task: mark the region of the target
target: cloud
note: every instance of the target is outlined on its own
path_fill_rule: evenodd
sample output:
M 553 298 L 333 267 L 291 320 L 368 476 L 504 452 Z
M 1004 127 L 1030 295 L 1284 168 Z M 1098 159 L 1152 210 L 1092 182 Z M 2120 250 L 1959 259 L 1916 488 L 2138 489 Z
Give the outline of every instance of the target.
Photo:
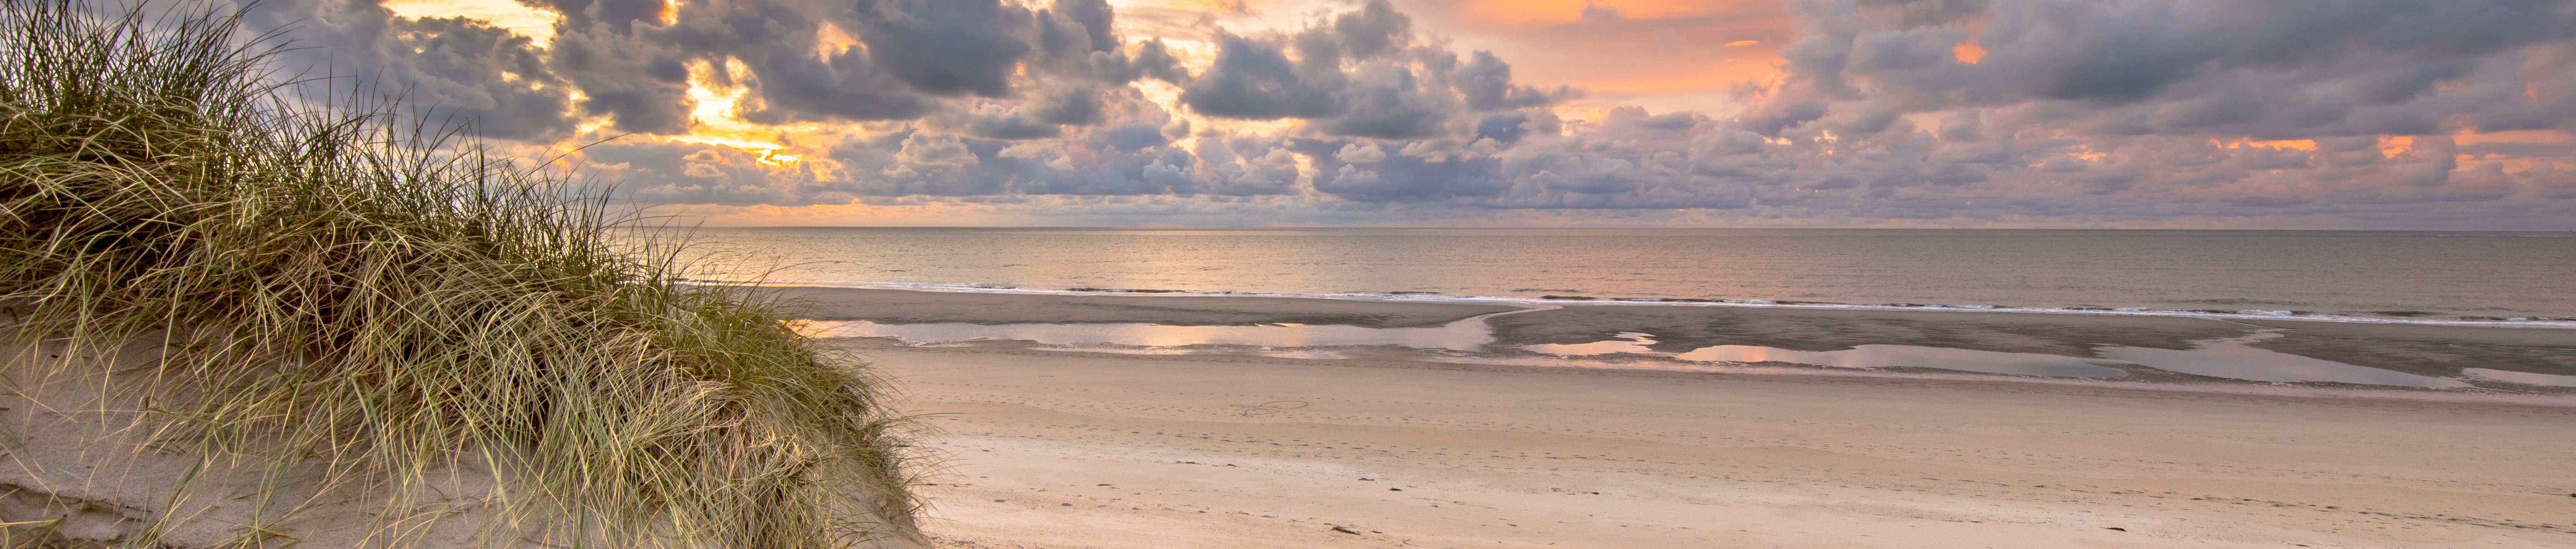
M 1488 52 L 1476 52 L 1471 62 L 1461 66 L 1455 54 L 1438 45 L 1424 43 L 1413 33 L 1411 20 L 1384 0 L 1377 0 L 1295 32 L 1252 37 L 1219 32 L 1217 57 L 1211 67 L 1187 84 L 1179 100 L 1197 114 L 1253 120 L 1312 119 L 1325 134 L 1390 139 L 1435 137 L 1474 123 L 1474 112 L 1544 106 L 1576 94 L 1570 87 L 1551 91 L 1512 83 L 1510 66 Z
M 589 180 L 613 183 L 623 198 L 646 203 L 731 205 L 742 206 L 764 204 L 793 206 L 848 203 L 858 198 L 857 186 L 849 182 L 821 177 L 805 164 L 778 166 L 763 163 L 758 154 L 728 147 L 686 143 L 671 143 L 625 140 L 592 146 L 584 150 L 582 172 Z
M 1469 63 L 1458 70 L 1454 77 L 1468 107 L 1477 110 L 1512 109 L 1541 106 L 1578 94 L 1571 88 L 1561 87 L 1553 91 L 1512 84 L 1511 66 L 1489 52 L 1478 51 L 1473 53 Z
M 1787 0 L 1794 36 L 1767 36 L 1730 52 L 1777 53 L 1777 75 L 1735 87 L 1736 110 L 1652 112 L 1578 89 L 1520 82 L 1502 54 L 1451 50 L 1449 40 L 1386 0 L 1301 15 L 1287 28 L 1227 28 L 1251 13 L 1126 24 L 1105 0 L 699 0 L 546 0 L 563 18 L 546 48 L 470 20 L 395 18 L 365 1 L 304 0 L 267 4 L 268 22 L 315 20 L 296 35 L 334 52 L 311 62 L 360 63 L 499 138 L 540 141 L 565 137 L 585 117 L 620 130 L 673 136 L 700 131 L 694 98 L 741 92 L 722 140 L 742 148 L 640 137 L 576 155 L 639 201 L 716 205 L 977 204 L 1213 219 L 1218 212 L 1268 216 L 1240 220 L 1539 219 L 1547 211 L 1625 219 L 1837 220 L 1872 223 L 2044 221 L 2151 224 L 2180 219 L 2334 219 L 2349 223 L 2490 223 L 2576 213 L 2576 20 L 2576 4 L 2531 0 L 2356 0 L 2331 4 L 2178 0 Z M 1670 14 L 1590 6 L 1579 20 L 1549 22 L 1570 31 L 1641 34 L 1664 20 L 1706 24 L 1725 13 Z M 1621 63 L 1682 63 L 1643 52 Z
M 1286 118 L 1310 118 L 1330 115 L 1333 106 L 1329 88 L 1309 83 L 1280 49 L 1271 45 L 1228 33 L 1219 35 L 1219 52 L 1214 65 L 1189 83 L 1180 100 L 1198 113 L 1219 117 L 1264 120 Z
M 1022 56 L 1027 55 L 1031 47 L 1019 36 L 1031 22 L 1025 9 L 1001 4 L 999 0 L 874 0 L 860 2 L 851 17 L 870 56 L 895 76 L 921 92 L 939 95 L 974 94 L 989 97 L 1007 96 L 1011 90 L 1009 76 Z
M 549 70 L 531 40 L 483 22 L 459 18 L 402 18 L 374 3 L 304 0 L 254 3 L 244 19 L 254 33 L 288 29 L 296 43 L 280 52 L 284 61 L 308 67 L 300 75 L 306 78 L 333 77 L 319 85 L 302 87 L 326 102 L 354 82 L 382 93 L 396 94 L 428 120 L 468 126 L 482 135 L 504 139 L 546 141 L 571 134 L 574 124 L 561 80 Z
M 2154 0 L 2060 1 L 1800 0 L 1797 10 L 1803 37 L 1782 52 L 1792 67 L 1792 83 L 1758 111 L 1785 126 L 1837 115 L 1855 131 L 1873 131 L 1892 113 L 2020 106 L 2054 109 L 2051 120 L 2099 135 L 2177 134 L 2251 136 L 2272 139 L 2379 134 L 2425 134 L 2460 129 L 2568 129 L 2575 111 L 2523 93 L 2535 78 L 2565 73 L 2563 60 L 2534 75 L 2534 57 L 2563 56 L 2576 30 L 2576 4 L 2515 0 L 2440 2 L 2393 0 L 2342 2 L 2325 5 Z M 1987 52 L 1971 64 L 1952 54 L 1959 44 L 1972 44 Z M 1875 23 L 1874 12 L 1899 10 L 1903 24 Z

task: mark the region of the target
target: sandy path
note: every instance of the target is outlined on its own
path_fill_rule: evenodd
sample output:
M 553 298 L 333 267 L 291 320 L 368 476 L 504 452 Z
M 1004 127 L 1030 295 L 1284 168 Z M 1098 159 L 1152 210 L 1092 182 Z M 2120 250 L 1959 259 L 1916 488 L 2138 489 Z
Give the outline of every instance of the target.
M 2576 408 L 2124 390 L 1998 382 L 1408 367 L 1422 365 L 1219 357 L 1124 357 L 996 350 L 868 348 L 885 372 L 901 378 L 909 409 L 929 414 L 952 458 L 934 488 L 931 531 L 953 547 L 2292 547 L 2576 547 Z

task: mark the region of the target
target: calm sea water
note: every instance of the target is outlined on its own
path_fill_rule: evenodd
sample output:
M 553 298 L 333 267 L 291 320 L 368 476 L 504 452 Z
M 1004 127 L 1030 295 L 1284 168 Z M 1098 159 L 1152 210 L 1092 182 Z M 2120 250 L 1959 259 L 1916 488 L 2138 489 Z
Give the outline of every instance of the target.
M 2551 319 L 2576 316 L 2576 233 L 2514 232 L 1699 229 L 1423 229 L 709 228 L 697 230 L 685 255 L 699 258 L 693 278 L 829 285 L 1016 288 L 1027 290 L 1095 289 L 1437 296 L 1678 298 L 2019 308 L 2100 308 L 2457 320 L 2463 317 Z

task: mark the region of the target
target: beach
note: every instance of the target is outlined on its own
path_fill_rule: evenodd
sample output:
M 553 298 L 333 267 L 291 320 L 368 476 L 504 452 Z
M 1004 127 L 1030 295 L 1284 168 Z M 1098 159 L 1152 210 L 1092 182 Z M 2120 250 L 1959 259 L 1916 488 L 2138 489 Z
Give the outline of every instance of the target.
M 1320 360 L 1209 348 L 1106 353 L 999 339 L 926 345 L 865 337 L 839 339 L 904 388 L 898 406 L 921 417 L 943 458 L 924 491 L 932 504 L 924 530 L 948 547 L 2568 547 L 2576 538 L 2576 405 L 2551 390 L 2421 389 L 2229 381 L 2197 376 L 2095 380 L 1759 365 L 1696 370 L 1485 363 L 1355 351 Z M 1449 303 L 1274 303 L 1265 298 L 1165 296 L 1040 296 L 812 291 L 819 314 L 846 320 L 914 315 L 955 295 L 978 304 L 936 319 L 963 324 L 982 310 L 1022 323 L 1061 309 L 1125 310 L 1138 314 L 1093 322 L 1142 322 L 1158 308 L 1215 310 L 1247 323 L 1268 312 L 1314 319 L 1332 305 L 1391 326 L 1443 324 L 1492 312 Z M 1844 316 L 1842 338 L 1805 341 L 1820 348 L 1865 341 L 1913 341 L 2044 352 L 2058 341 L 2124 337 L 2092 344 L 2168 345 L 2203 337 L 2207 319 L 2109 316 L 2056 321 L 2072 326 L 2050 333 L 2036 314 L 1825 310 Z M 2490 356 L 2524 356 L 2523 369 L 2549 376 L 2569 338 L 2552 329 L 2340 324 L 2272 340 L 2383 344 L 2408 360 L 2457 370 Z M 1546 314 L 1634 315 L 1569 307 L 1488 317 L 1502 338 L 1521 330 L 1617 330 L 1637 320 L 1572 319 L 1507 326 Z M 1805 311 L 1763 317 L 1790 327 L 1827 322 Z M 1763 314 L 1774 310 L 1710 308 L 1690 314 Z M 2444 359 L 2423 349 L 2474 349 Z M 1735 341 L 1717 332 L 1688 344 Z

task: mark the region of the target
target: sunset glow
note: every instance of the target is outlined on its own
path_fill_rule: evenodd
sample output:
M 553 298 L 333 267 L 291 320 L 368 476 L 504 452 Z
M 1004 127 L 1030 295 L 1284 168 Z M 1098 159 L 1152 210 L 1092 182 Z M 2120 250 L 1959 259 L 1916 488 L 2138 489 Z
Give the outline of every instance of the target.
M 1590 18 L 1620 18 L 1659 19 L 1696 16 L 1727 12 L 1730 2 L 1703 0 L 1469 0 L 1467 11 L 1496 22 L 1575 22 Z
M 2454 70 L 2413 82 L 2336 68 L 2373 66 L 2368 47 L 2300 53 L 2342 65 L 2229 64 L 2263 50 L 2196 37 L 2189 25 L 2136 29 L 2122 41 L 2168 41 L 2197 56 L 2155 61 L 2185 68 L 2112 67 L 2138 49 L 2063 31 L 2118 26 L 2136 18 L 2090 8 L 2048 13 L 2098 22 L 2072 27 L 2005 4 L 1638 0 L 1276 0 L 960 1 L 954 9 L 883 20 L 882 14 L 760 0 L 671 3 L 628 24 L 591 20 L 610 12 L 538 10 L 511 0 L 402 0 L 385 4 L 394 19 L 463 16 L 530 39 L 523 51 L 456 44 L 338 47 L 381 50 L 389 77 L 509 138 L 558 149 L 623 135 L 565 159 L 622 180 L 645 201 L 690 206 L 726 223 L 961 224 L 1479 224 L 1591 218 L 1617 225 L 1637 211 L 1669 211 L 1691 224 L 1759 225 L 1959 223 L 2031 226 L 2051 218 L 2159 227 L 2167 217 L 2331 224 L 2397 219 L 2358 210 L 2409 210 L 2408 218 L 2475 224 L 2541 222 L 2575 211 L 2576 111 L 2553 106 L 2575 96 L 2576 40 L 2556 26 L 2509 26 L 2439 35 L 2486 45 L 2442 55 Z M 2081 174 L 2130 182 L 2092 192 L 2059 184 Z M 2366 187 L 2405 181 L 2407 203 Z M 2332 158 L 2352 150 L 2376 151 L 2377 165 Z M 2378 37 L 2319 28 L 2298 30 L 2367 41 Z M 366 14 L 315 12 L 309 21 L 340 21 Z M 2198 211 L 2174 211 L 2174 197 L 2191 197 Z M 681 161 L 712 146 L 722 158 Z

